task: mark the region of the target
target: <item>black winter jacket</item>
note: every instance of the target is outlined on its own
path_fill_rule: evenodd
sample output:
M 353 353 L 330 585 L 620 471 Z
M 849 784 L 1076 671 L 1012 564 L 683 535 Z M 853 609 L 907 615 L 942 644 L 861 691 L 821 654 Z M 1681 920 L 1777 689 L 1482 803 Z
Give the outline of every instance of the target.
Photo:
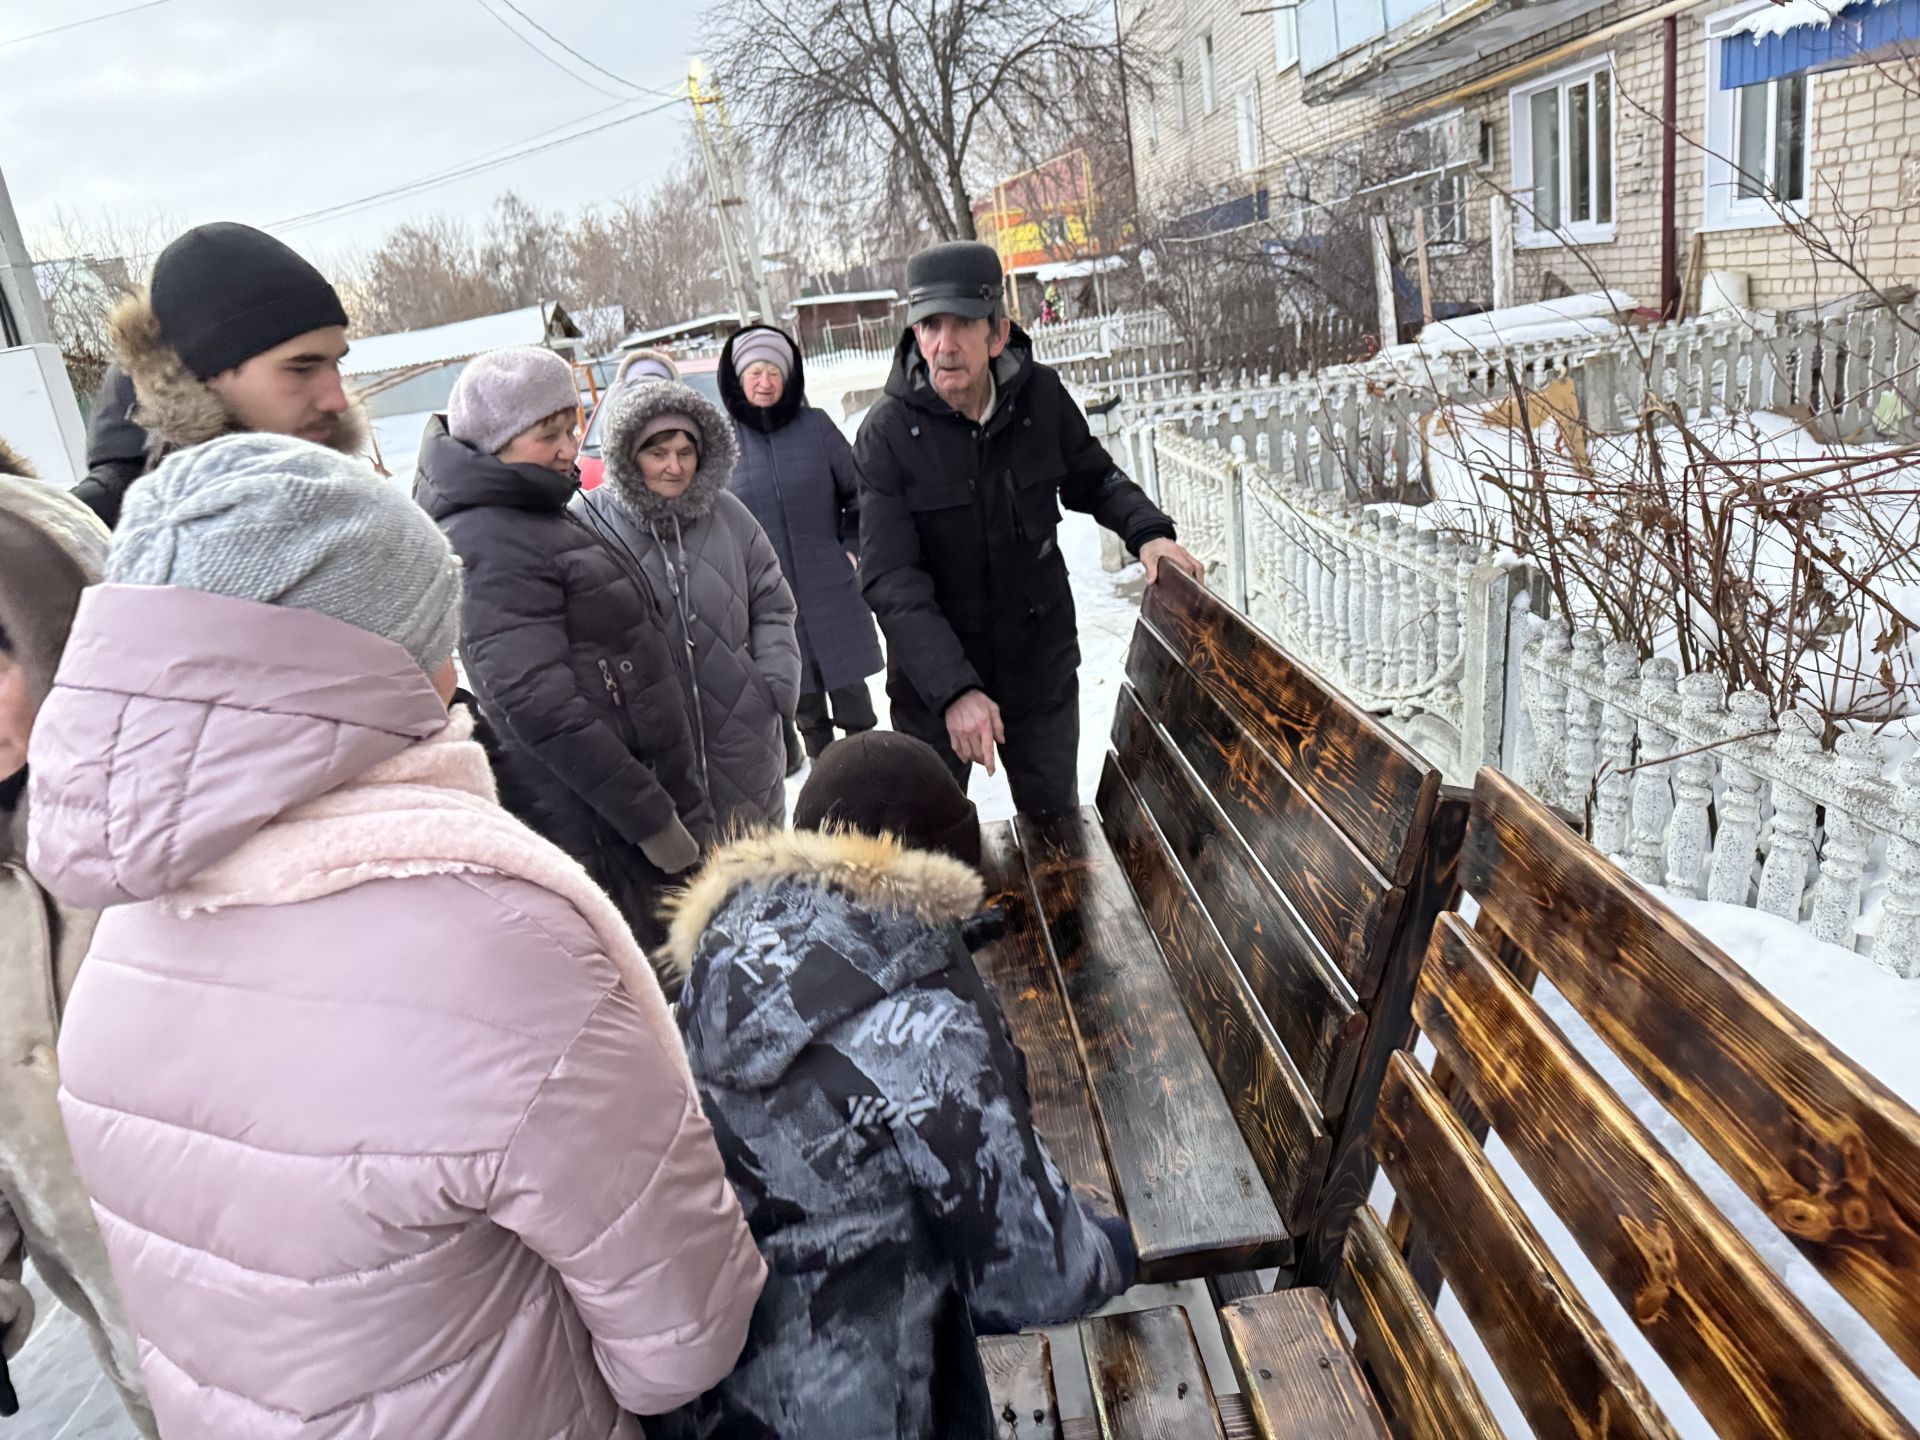
M 508 464 L 450 437 L 443 416 L 430 420 L 419 457 L 414 496 L 444 530 L 467 570 L 459 649 L 481 712 L 490 727 L 502 801 L 514 814 L 580 861 L 610 893 L 645 945 L 662 937 L 655 913 L 666 875 L 639 847 L 667 847 L 681 826 L 704 846 L 713 828 L 665 621 L 647 582 L 567 511 L 578 482 L 538 467 Z
M 122 367 L 111 364 L 93 401 L 89 424 L 87 456 L 88 472 L 73 488 L 72 494 L 90 507 L 110 529 L 116 527 L 126 490 L 147 471 L 150 436 L 130 417 L 136 400 L 134 381 Z
M 1087 513 L 1137 551 L 1147 540 L 1175 535 L 1173 523 L 1111 460 L 1055 372 L 1033 360 L 1028 337 L 1017 327 L 994 368 L 999 402 L 983 425 L 950 408 L 933 387 L 912 331 L 903 334 L 885 393 L 862 424 L 856 451 L 862 472 L 861 571 L 862 589 L 887 638 L 890 695 L 938 714 L 968 690 L 984 689 L 983 672 L 997 677 L 991 698 L 1013 710 L 1056 690 L 1060 672 L 1078 665 L 1077 632 L 1068 575 L 1056 538 L 1060 504 Z
M 1123 1223 L 1094 1215 L 1068 1188 L 1032 1125 L 1022 1058 L 961 937 L 961 923 L 981 905 L 981 878 L 956 860 L 858 834 L 797 831 L 753 837 L 720 850 L 677 906 L 665 959 L 689 974 L 679 1014 L 691 1066 L 731 1180 L 769 1270 L 742 1358 L 732 1375 L 673 1421 L 648 1420 L 650 1435 L 703 1440 L 988 1440 L 997 1433 L 974 1337 L 1074 1319 L 1125 1288 L 1136 1261 Z

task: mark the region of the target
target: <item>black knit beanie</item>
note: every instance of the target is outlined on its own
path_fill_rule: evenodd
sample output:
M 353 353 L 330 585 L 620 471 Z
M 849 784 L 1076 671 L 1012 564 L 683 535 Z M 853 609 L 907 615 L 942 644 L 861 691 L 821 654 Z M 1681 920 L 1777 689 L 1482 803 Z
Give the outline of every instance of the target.
M 315 267 L 282 242 L 252 227 L 228 221 L 195 227 L 170 243 L 155 262 L 149 295 L 162 335 L 196 376 L 204 381 L 309 331 L 348 323 L 339 295 Z
M 977 869 L 982 861 L 978 813 L 937 753 L 925 742 L 903 734 L 876 730 L 844 737 L 822 750 L 794 806 L 795 829 L 819 830 L 836 823 L 870 835 L 890 833 L 911 848 L 943 852 Z

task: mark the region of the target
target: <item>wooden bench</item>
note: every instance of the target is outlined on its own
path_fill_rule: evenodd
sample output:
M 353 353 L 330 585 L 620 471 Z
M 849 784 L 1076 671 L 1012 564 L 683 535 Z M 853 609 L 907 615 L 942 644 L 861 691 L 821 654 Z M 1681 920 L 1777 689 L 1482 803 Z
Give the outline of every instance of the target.
M 1450 1289 L 1527 1423 L 1538 1436 L 1668 1437 L 1675 1431 L 1482 1149 L 1489 1125 L 1716 1434 L 1745 1437 L 1909 1437 L 1916 1434 L 1530 993 L 1542 975 L 1624 1065 L 1910 1369 L 1920 1369 L 1920 1116 L 1764 992 L 1739 967 L 1497 771 L 1477 783 L 1460 875 L 1479 908 L 1473 925 L 1447 914 L 1436 928 L 1417 984 L 1416 1015 L 1438 1058 L 1427 1069 L 1407 1051 L 1392 1057 L 1371 1142 L 1398 1197 L 1388 1220 L 1365 1207 L 1352 1223 L 1331 1293 L 1357 1338 L 1351 1352 L 1332 1323 L 1316 1340 L 1310 1326 L 1331 1303 L 1327 1292 L 1309 1287 L 1249 1298 L 1226 1311 L 1228 1338 L 1247 1397 L 1249 1433 L 1263 1436 L 1396 1435 L 1416 1440 L 1497 1440 L 1503 1433 L 1437 1316 L 1419 1272 L 1428 1263 Z M 1135 1393 L 1156 1388 L 1179 1369 L 1153 1356 L 1125 1384 Z M 1207 1434 L 1200 1429 L 1099 1429 L 1100 1435 Z
M 1043 825 L 1021 821 L 985 827 L 983 864 L 1009 933 L 979 959 L 1027 1056 L 1036 1124 L 1069 1182 L 1130 1223 L 1147 1281 L 1207 1277 L 1229 1294 L 1246 1293 L 1245 1271 L 1282 1266 L 1311 1279 L 1332 1275 L 1348 1218 L 1364 1197 L 1374 1169 L 1364 1142 L 1388 1056 L 1407 1040 L 1412 973 L 1434 916 L 1450 903 L 1465 797 L 1443 796 L 1437 770 L 1196 583 L 1178 575 L 1149 588 L 1127 662 L 1096 805 Z

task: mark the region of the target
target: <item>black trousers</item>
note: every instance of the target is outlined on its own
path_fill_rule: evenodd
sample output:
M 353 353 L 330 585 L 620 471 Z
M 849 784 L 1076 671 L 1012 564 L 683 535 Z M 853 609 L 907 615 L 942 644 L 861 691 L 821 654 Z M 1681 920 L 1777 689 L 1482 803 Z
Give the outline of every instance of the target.
M 878 722 L 867 683 L 863 682 L 824 693 L 801 694 L 798 701 L 795 720 L 809 758 L 816 758 L 835 737 L 836 728 L 850 735 L 873 729 Z
M 1018 813 L 1038 820 L 1078 808 L 1077 767 L 1080 733 L 1077 673 L 1070 667 L 1063 683 L 1040 701 L 1015 707 L 1002 703 L 1002 720 L 1007 742 L 998 748 L 998 762 L 1004 766 Z M 943 715 L 935 715 L 919 702 L 917 694 L 905 696 L 911 685 L 904 682 L 895 689 L 892 707 L 893 728 L 921 739 L 937 750 L 963 789 L 967 787 L 971 765 L 960 760 L 951 747 Z

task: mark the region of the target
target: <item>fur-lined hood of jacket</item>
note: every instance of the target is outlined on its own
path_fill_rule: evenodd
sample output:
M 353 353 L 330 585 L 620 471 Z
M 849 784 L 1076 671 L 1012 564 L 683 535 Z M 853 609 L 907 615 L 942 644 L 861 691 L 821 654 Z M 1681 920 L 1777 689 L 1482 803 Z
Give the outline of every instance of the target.
M 124 298 L 109 316 L 109 332 L 116 358 L 133 382 L 137 401 L 130 419 L 150 434 L 149 465 L 168 453 L 246 429 L 210 385 L 196 376 L 165 337 L 148 297 L 142 293 Z M 364 410 L 356 399 L 338 418 L 330 449 L 356 456 L 368 453 L 370 429 Z
M 37 478 L 36 473 L 26 459 L 10 446 L 4 438 L 0 438 L 0 476 L 11 476 L 29 480 Z
M 955 858 L 936 852 L 911 849 L 889 834 L 877 837 L 846 829 L 823 831 L 772 831 L 742 837 L 716 850 L 692 882 L 668 903 L 668 938 L 655 964 L 682 980 L 690 973 L 700 939 L 716 915 L 740 888 L 751 885 L 770 887 L 787 881 L 836 890 L 867 909 L 906 916 L 927 927 L 964 922 L 984 905 L 984 882 L 979 874 Z
M 609 416 L 604 450 L 607 492 L 616 504 L 643 524 L 676 518 L 684 523 L 707 515 L 732 475 L 740 454 L 733 421 L 717 406 L 684 384 L 652 382 L 623 385 L 608 398 Z M 699 460 L 693 480 L 680 497 L 666 498 L 647 488 L 632 446 L 650 421 L 667 414 L 682 414 L 699 426 Z

